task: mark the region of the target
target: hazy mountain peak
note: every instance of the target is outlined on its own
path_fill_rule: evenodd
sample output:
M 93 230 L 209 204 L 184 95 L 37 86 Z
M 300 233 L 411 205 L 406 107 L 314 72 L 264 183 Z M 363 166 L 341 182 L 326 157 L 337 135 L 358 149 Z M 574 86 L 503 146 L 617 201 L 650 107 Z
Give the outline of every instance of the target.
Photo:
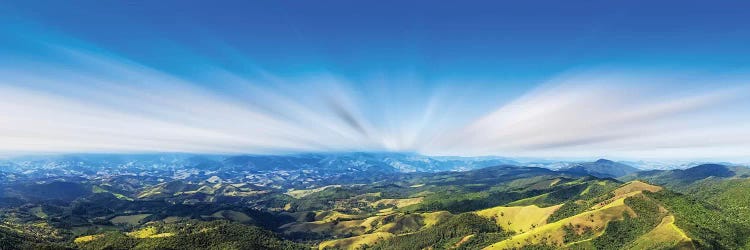
M 629 165 L 621 163 L 615 162 L 605 159 L 600 159 L 593 162 L 588 162 L 580 163 L 560 170 L 563 171 L 580 174 L 587 174 L 592 175 L 598 177 L 611 178 L 615 178 L 623 176 L 634 173 L 640 171 L 640 170 Z
M 676 175 L 680 178 L 691 181 L 702 179 L 714 176 L 715 177 L 731 177 L 735 175 L 735 172 L 731 170 L 728 166 L 720 164 L 703 164 L 690 168 L 683 170 L 678 170 Z
M 610 160 L 606 159 L 601 158 L 603 159 L 597 159 L 599 160 L 595 161 L 595 163 L 602 164 L 607 164 L 616 163 Z

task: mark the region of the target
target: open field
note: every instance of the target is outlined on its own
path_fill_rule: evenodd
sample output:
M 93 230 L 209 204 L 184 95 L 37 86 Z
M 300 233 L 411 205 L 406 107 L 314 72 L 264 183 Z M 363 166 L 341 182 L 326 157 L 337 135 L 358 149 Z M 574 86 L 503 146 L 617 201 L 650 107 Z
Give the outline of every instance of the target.
M 527 206 L 514 206 L 508 207 L 502 206 L 478 211 L 474 213 L 497 222 L 497 225 L 508 231 L 518 232 L 531 230 L 536 227 L 541 226 L 546 224 L 547 218 L 562 205 L 559 205 L 542 208 L 535 205 L 531 205 Z

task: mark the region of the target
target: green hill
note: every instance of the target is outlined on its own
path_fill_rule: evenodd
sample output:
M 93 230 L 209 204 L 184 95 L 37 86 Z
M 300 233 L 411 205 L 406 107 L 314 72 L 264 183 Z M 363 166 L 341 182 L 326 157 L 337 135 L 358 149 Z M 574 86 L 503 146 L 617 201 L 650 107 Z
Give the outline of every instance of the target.
M 7 183 L 2 193 L 15 201 L 0 204 L 0 248 L 105 249 L 468 249 L 745 249 L 750 247 L 750 201 L 745 197 L 750 191 L 748 168 L 715 164 L 707 164 L 684 170 L 645 171 L 615 179 L 598 177 L 588 174 L 513 166 L 499 166 L 461 172 L 405 173 L 381 177 L 364 174 L 365 183 L 332 183 L 328 180 L 296 186 L 257 185 L 231 179 L 231 174 L 193 172 L 200 177 L 194 179 L 142 178 L 136 176 L 84 180 L 80 178 Z M 264 178 L 268 172 L 240 178 Z
M 257 227 L 224 221 L 203 222 L 199 221 L 185 221 L 176 223 L 154 223 L 129 233 L 125 233 L 113 231 L 94 235 L 81 236 L 75 240 L 76 246 L 82 249 L 309 249 L 309 246 L 281 239 L 273 233 Z
M 655 170 L 639 172 L 618 178 L 621 180 L 627 181 L 637 179 L 646 181 L 678 191 L 688 191 L 685 189 L 699 181 L 715 179 L 721 180 L 743 178 L 750 177 L 750 168 L 742 166 L 731 166 L 719 164 L 704 164 L 686 169 L 666 170 Z

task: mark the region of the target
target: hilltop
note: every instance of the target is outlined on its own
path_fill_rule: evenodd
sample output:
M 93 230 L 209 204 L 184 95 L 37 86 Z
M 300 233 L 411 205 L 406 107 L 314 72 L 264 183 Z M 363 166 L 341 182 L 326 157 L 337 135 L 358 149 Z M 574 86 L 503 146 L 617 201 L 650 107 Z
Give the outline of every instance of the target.
M 621 163 L 619 163 L 604 159 L 599 159 L 599 160 L 592 162 L 581 163 L 571 166 L 559 169 L 563 171 L 574 173 L 583 174 L 587 174 L 602 178 L 615 178 L 635 173 L 641 171 L 641 170 L 631 166 Z

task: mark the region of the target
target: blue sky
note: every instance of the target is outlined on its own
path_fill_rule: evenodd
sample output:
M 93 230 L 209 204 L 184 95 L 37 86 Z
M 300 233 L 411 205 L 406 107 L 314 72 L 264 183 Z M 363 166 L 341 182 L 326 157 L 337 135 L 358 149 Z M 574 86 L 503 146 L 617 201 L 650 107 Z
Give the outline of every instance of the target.
M 626 1 L 619 3 L 588 1 L 524 1 L 520 4 L 497 1 L 476 1 L 460 4 L 440 4 L 433 1 L 365 1 L 361 3 L 350 1 L 240 1 L 218 4 L 201 1 L 114 1 L 5 1 L 4 16 L 46 35 L 53 32 L 72 37 L 153 67 L 184 74 L 195 70 L 184 62 L 194 60 L 242 72 L 252 71 L 251 63 L 285 75 L 328 70 L 354 77 L 370 74 L 374 71 L 417 71 L 427 76 L 449 76 L 500 79 L 541 79 L 573 68 L 606 65 L 626 65 L 632 67 L 692 67 L 712 70 L 742 67 L 748 63 L 750 29 L 745 11 L 749 4 L 743 2 L 665 1 Z
M 231 1 L 216 3 L 203 1 L 4 1 L 0 6 L 0 84 L 5 122 L 0 124 L 0 137 L 15 143 L 0 147 L 5 153 L 165 151 L 227 153 L 276 153 L 281 152 L 371 150 L 414 151 L 427 154 L 559 157 L 682 158 L 688 157 L 744 159 L 750 137 L 742 128 L 748 124 L 747 73 L 750 60 L 750 21 L 745 1 L 524 1 L 517 3 L 498 1 L 439 2 L 435 1 Z

